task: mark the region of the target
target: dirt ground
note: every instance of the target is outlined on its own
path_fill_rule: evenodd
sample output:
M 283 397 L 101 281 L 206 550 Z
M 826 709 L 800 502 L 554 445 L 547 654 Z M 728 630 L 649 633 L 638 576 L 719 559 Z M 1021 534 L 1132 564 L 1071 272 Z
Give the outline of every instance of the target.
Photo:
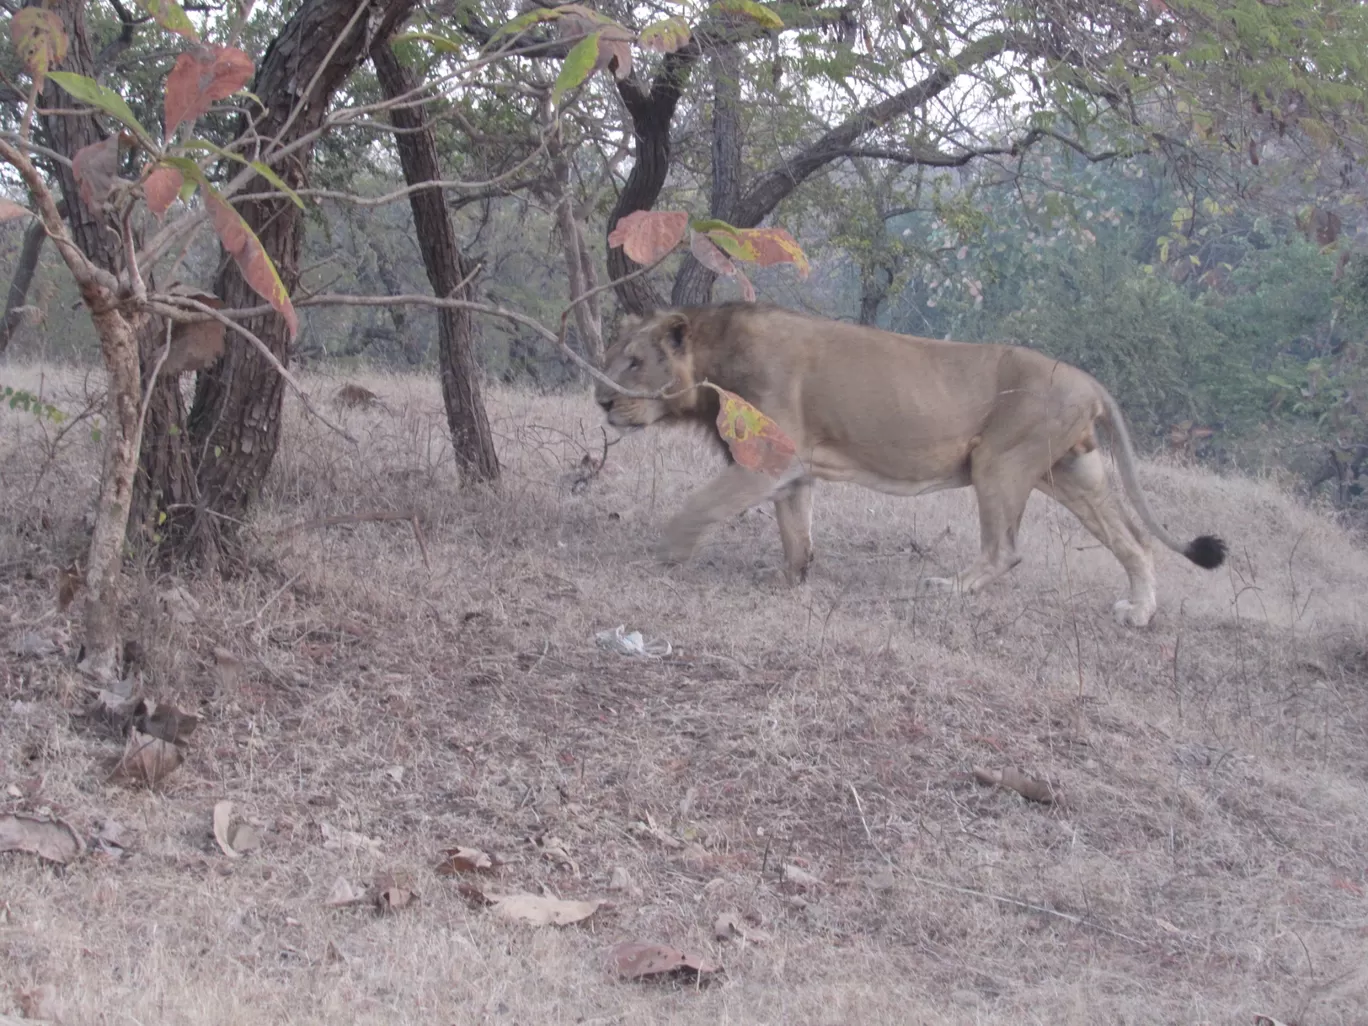
M 245 565 L 179 578 L 131 565 L 125 622 L 143 649 L 137 693 L 200 715 L 182 767 L 153 789 L 108 780 L 125 742 L 83 712 L 91 693 L 75 671 L 74 611 L 58 611 L 58 571 L 83 551 L 99 461 L 85 421 L 68 431 L 6 408 L 0 419 L 0 811 L 59 815 L 95 846 L 65 868 L 19 853 L 0 855 L 0 1013 L 77 1023 L 902 1024 L 1246 1023 L 1261 1015 L 1309 1026 L 1368 1022 L 1368 552 L 1274 483 L 1149 462 L 1141 474 L 1159 516 L 1180 536 L 1217 532 L 1232 543 L 1232 564 L 1211 574 L 1160 551 L 1160 613 L 1146 631 L 1115 627 L 1108 608 L 1125 591 L 1122 570 L 1064 510 L 1034 497 L 1023 528 L 1023 564 L 985 596 L 919 598 L 917 578 L 956 569 L 975 553 L 978 527 L 968 491 L 901 500 L 843 486 L 818 489 L 813 580 L 804 590 L 785 589 L 771 511 L 754 510 L 718 531 L 691 565 L 665 569 L 650 554 L 663 521 L 720 460 L 690 431 L 638 433 L 610 447 L 606 466 L 586 482 L 582 459 L 602 454 L 599 413 L 587 396 L 540 397 L 501 389 L 489 397 L 507 477 L 493 494 L 458 487 L 434 382 L 377 375 L 352 379 L 382 395 L 385 406 L 334 411 L 361 442 L 355 449 L 291 405 L 286 441 L 247 534 Z M 726 967 L 703 982 L 617 979 L 605 955 L 629 939 L 675 945 Z M 606 900 L 589 919 L 568 927 L 510 922 L 467 895 L 473 882 L 494 892 Z M 4 382 L 42 389 L 64 410 L 80 411 L 91 384 L 76 373 L 6 366 Z M 1019 768 L 1054 787 L 1053 806 L 975 782 L 973 769 Z M 213 808 L 226 799 L 261 844 L 231 859 L 212 836 Z M 596 645 L 595 634 L 621 625 L 673 646 L 665 658 L 626 657 Z M 390 886 L 419 895 L 405 907 L 328 906 L 339 878 L 357 890 Z M 499 861 L 487 877 L 438 875 L 444 849 L 476 847 Z M 313 376 L 306 383 L 324 401 L 343 381 Z

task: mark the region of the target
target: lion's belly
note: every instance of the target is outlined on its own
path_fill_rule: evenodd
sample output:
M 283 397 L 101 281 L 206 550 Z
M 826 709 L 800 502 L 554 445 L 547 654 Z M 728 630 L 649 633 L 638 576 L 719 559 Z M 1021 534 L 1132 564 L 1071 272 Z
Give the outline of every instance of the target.
M 819 446 L 803 461 L 812 477 L 827 481 L 852 483 L 887 494 L 910 497 L 937 491 L 967 486 L 970 482 L 968 460 L 963 461 L 951 466 L 917 465 L 921 461 L 911 460 L 905 466 L 891 467 L 871 467 L 844 454 L 825 446 Z

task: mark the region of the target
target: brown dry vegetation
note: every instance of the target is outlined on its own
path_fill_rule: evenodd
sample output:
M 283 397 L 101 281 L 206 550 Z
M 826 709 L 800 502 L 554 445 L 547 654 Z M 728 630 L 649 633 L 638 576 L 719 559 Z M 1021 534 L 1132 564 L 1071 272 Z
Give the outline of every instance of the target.
M 580 457 L 600 451 L 599 416 L 587 397 L 492 396 L 507 478 L 500 494 L 465 493 L 457 486 L 435 386 L 423 380 L 365 377 L 386 406 L 339 413 L 362 443 L 354 450 L 293 408 L 287 439 L 250 532 L 246 565 L 182 582 L 200 604 L 192 622 L 177 622 L 157 597 L 175 581 L 136 566 L 127 577 L 127 620 L 145 651 L 144 692 L 203 714 L 185 765 L 155 791 L 103 782 L 121 744 L 85 718 L 68 616 L 56 609 L 56 572 L 82 550 L 97 461 L 84 426 L 67 434 L 53 459 L 32 417 L 0 412 L 0 765 L 1 811 L 50 809 L 88 835 L 110 818 L 135 834 L 125 858 L 91 855 L 62 870 L 14 853 L 0 859 L 0 1017 L 47 984 L 50 1011 L 73 1023 L 1049 1023 L 1249 1023 L 1258 1012 L 1314 1026 L 1368 1022 L 1368 669 L 1363 646 L 1368 555 L 1337 527 L 1268 483 L 1149 463 L 1142 472 L 1157 511 L 1181 535 L 1213 530 L 1234 543 L 1231 567 L 1207 574 L 1160 550 L 1160 613 L 1148 631 L 1118 629 L 1108 616 L 1124 575 L 1069 515 L 1036 497 L 1026 515 L 1023 564 L 987 596 L 917 599 L 920 574 L 955 569 L 975 552 L 977 526 L 968 491 L 901 501 L 850 488 L 819 489 L 814 581 L 801 592 L 780 585 L 778 537 L 768 511 L 752 511 L 720 532 L 691 566 L 665 570 L 649 554 L 662 521 L 718 458 L 692 433 L 642 433 L 619 443 L 589 488 L 572 488 Z M 433 866 L 456 843 L 503 857 L 497 888 L 612 900 L 582 926 L 518 927 L 471 906 Z M 616 981 L 602 967 L 603 952 L 625 939 L 664 941 L 723 961 L 726 975 L 706 988 Z M 386 871 L 408 875 L 422 900 L 396 913 L 324 906 L 338 876 L 363 885 Z M 263 829 L 264 848 L 236 861 L 220 853 L 210 833 L 211 809 L 226 798 Z M 1055 784 L 1062 803 L 1048 808 L 974 783 L 972 767 L 1020 767 Z M 674 643 L 670 658 L 645 663 L 596 648 L 593 634 L 620 623 Z M 716 941 L 712 924 L 727 911 L 771 936 L 761 945 Z M 61 656 L 19 659 L 10 645 L 35 630 L 61 645 Z M 556 865 L 529 838 L 559 837 L 575 866 Z M 405 521 L 320 520 L 394 511 L 415 513 L 422 533 Z M 822 879 L 801 893 L 780 878 L 786 863 Z M 240 674 L 215 671 L 216 646 L 244 660 Z M 9 367 L 6 380 L 36 386 L 37 370 Z M 342 383 L 312 378 L 319 397 Z

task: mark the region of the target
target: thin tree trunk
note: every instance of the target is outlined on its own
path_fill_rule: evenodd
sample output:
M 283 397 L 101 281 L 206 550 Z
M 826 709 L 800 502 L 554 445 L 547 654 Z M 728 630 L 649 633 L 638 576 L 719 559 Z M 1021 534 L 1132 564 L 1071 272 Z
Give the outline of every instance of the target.
M 200 374 L 189 423 L 193 451 L 203 457 L 197 468 L 197 508 L 184 540 L 189 552 L 213 556 L 223 524 L 240 520 L 255 497 L 272 464 L 280 438 L 283 383 L 273 367 L 255 349 L 230 336 L 223 359 Z M 254 127 L 263 138 L 277 138 L 286 146 L 321 126 L 334 95 L 364 58 L 368 38 L 387 38 L 412 10 L 415 0 L 379 0 L 374 9 L 347 28 L 363 0 L 305 0 L 268 48 L 258 67 L 252 89 L 268 109 Z M 299 256 L 304 230 L 303 214 L 287 199 L 264 199 L 235 204 L 238 211 L 256 233 L 276 266 L 287 292 L 293 292 L 299 281 Z M 290 345 L 284 320 L 272 312 L 244 322 L 286 366 Z M 243 279 L 235 262 L 228 262 L 214 289 L 228 308 L 257 305 L 259 298 Z M 303 188 L 314 145 L 308 144 L 293 152 L 290 160 L 275 169 L 291 188 Z M 268 192 L 272 187 L 259 177 L 248 184 L 247 192 Z M 287 128 L 286 123 L 298 103 L 302 108 Z
M 439 309 L 439 361 L 443 396 L 457 462 L 462 478 L 469 482 L 493 482 L 499 477 L 500 469 L 483 400 L 473 350 L 474 316 L 468 309 Z M 417 236 L 425 267 L 436 297 L 473 299 L 470 265 L 463 258 L 441 188 L 412 191 L 409 196 Z M 389 112 L 405 179 L 408 186 L 442 179 L 435 137 L 420 108 L 396 107 Z M 370 54 L 385 98 L 392 99 L 411 92 L 417 84 L 412 74 L 398 62 L 385 35 Z
M 118 590 L 140 447 L 140 410 L 142 391 L 138 341 L 139 323 L 128 321 L 118 307 L 91 308 L 91 316 L 100 339 L 102 354 L 109 379 L 105 448 L 96 518 L 88 553 L 84 618 L 84 655 L 80 669 L 103 681 L 117 679 L 119 619 Z
M 742 195 L 742 136 L 740 82 L 740 50 L 735 44 L 728 44 L 718 48 L 711 57 L 714 90 L 712 125 L 712 184 L 710 200 L 710 216 L 730 222 Z M 717 274 L 699 263 L 691 254 L 686 256 L 676 278 L 672 292 L 672 303 L 677 306 L 702 305 L 710 303 Z
M 587 258 L 587 250 L 582 229 L 574 214 L 571 184 L 571 164 L 565 150 L 559 125 L 548 97 L 543 103 L 541 114 L 552 172 L 548 181 L 548 190 L 553 201 L 569 280 L 569 298 L 574 305 L 573 314 L 583 353 L 596 366 L 603 365 L 604 345 L 596 297 L 579 302 L 595 285 L 592 265 Z
M 36 271 L 43 244 L 47 236 L 42 221 L 34 220 L 25 232 L 18 261 L 10 282 L 3 319 L 0 319 L 0 356 L 4 353 L 24 316 L 22 309 L 26 304 L 28 292 Z

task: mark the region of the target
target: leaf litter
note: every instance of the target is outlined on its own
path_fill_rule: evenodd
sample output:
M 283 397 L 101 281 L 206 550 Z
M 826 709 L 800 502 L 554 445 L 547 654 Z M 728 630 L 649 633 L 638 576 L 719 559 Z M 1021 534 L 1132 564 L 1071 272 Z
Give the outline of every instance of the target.
M 616 944 L 609 953 L 610 964 L 619 976 L 629 979 L 672 978 L 702 982 L 724 971 L 721 964 L 694 953 L 681 950 L 668 945 L 633 941 Z
M 48 861 L 63 865 L 67 864 L 83 853 L 85 846 L 79 834 L 64 820 L 20 813 L 0 814 L 0 852 L 28 852 Z

